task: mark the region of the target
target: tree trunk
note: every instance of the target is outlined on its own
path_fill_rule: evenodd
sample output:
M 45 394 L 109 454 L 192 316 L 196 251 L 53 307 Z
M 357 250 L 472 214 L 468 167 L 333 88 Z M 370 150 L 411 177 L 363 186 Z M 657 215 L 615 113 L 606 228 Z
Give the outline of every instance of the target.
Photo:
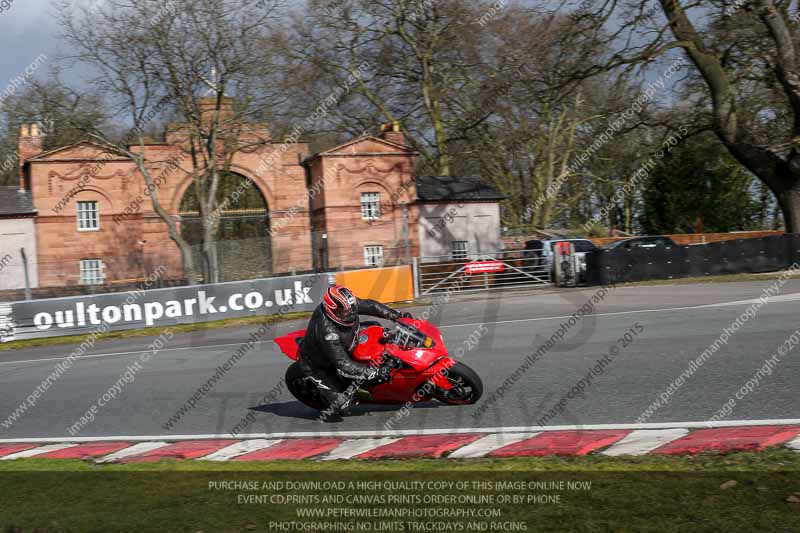
M 129 152 L 128 154 L 135 162 L 147 185 L 146 190 L 151 199 L 152 206 L 155 212 L 167 226 L 170 239 L 178 246 L 181 254 L 183 273 L 188 285 L 193 285 L 197 282 L 196 277 L 196 269 L 191 247 L 185 239 L 181 236 L 180 231 L 175 221 L 172 217 L 162 206 L 156 192 L 157 188 L 153 183 L 152 177 L 145 163 L 144 156 Z M 138 143 L 143 147 L 143 141 L 141 138 Z
M 184 242 L 180 242 L 181 240 L 176 239 L 171 236 L 171 238 L 179 248 L 181 254 L 183 273 L 187 280 L 187 285 L 194 285 L 196 282 L 196 274 L 197 274 L 191 247 Z
M 796 184 L 795 186 L 787 190 L 778 193 L 777 196 L 779 205 L 783 216 L 785 229 L 787 233 L 796 233 L 800 232 L 800 184 Z
M 701 74 L 709 90 L 712 102 L 715 133 L 738 161 L 766 184 L 775 193 L 783 213 L 786 232 L 800 232 L 800 175 L 791 170 L 798 167 L 796 151 L 787 160 L 779 153 L 752 141 L 750 126 L 738 112 L 735 88 L 732 84 L 731 78 L 714 48 L 706 46 L 702 32 L 697 31 L 679 0 L 659 0 L 673 34 Z M 768 31 L 776 50 L 774 65 L 777 83 L 790 105 L 794 120 L 791 131 L 792 138 L 796 138 L 800 132 L 800 79 L 798 75 L 797 50 L 792 34 L 774 2 L 766 0 L 759 0 L 754 2 L 758 16 Z
M 633 231 L 633 206 L 632 199 L 626 198 L 623 203 L 624 207 L 624 224 L 625 232 L 631 234 Z
M 203 272 L 205 283 L 219 283 L 219 269 L 217 253 L 217 243 L 213 238 L 205 237 L 202 245 L 203 267 Z

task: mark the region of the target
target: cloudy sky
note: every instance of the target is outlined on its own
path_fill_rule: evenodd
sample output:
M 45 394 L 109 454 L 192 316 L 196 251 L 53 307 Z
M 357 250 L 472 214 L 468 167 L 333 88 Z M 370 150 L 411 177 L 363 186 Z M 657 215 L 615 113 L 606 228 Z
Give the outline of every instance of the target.
M 58 51 L 58 28 L 55 15 L 55 8 L 52 4 L 52 0 L 0 0 L 0 8 L 6 7 L 0 14 L 0 83 L 0 87 L 5 87 L 10 80 L 23 73 L 26 67 L 42 53 L 54 58 Z
M 56 63 L 56 58 L 66 52 L 58 36 L 60 30 L 57 20 L 58 9 L 57 4 L 66 1 L 74 5 L 91 5 L 102 4 L 106 0 L 0 0 L 0 96 L 15 78 L 24 75 L 26 68 L 41 54 L 45 54 L 47 59 L 39 70 L 39 74 L 47 73 L 48 67 Z M 81 70 L 65 71 L 62 78 L 72 84 L 80 84 Z M 287 3 L 291 5 L 300 0 L 288 0 Z

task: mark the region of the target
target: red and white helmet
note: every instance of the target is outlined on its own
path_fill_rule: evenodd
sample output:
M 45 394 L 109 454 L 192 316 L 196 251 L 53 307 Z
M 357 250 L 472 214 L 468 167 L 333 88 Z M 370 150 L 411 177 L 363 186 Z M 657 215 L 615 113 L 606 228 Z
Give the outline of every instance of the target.
M 322 305 L 323 311 L 327 317 L 338 324 L 345 326 L 352 326 L 356 324 L 358 320 L 358 300 L 351 290 L 341 285 L 334 285 L 328 288 L 323 298 Z

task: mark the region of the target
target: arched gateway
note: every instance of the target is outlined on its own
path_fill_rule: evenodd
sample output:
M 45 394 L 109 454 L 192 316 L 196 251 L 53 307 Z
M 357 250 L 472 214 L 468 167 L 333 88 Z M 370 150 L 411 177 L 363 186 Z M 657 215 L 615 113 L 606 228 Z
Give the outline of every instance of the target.
M 84 142 L 44 152 L 42 132 L 28 127 L 20 138 L 21 166 L 21 187 L 30 190 L 37 206 L 36 237 L 38 244 L 39 284 L 43 286 L 67 286 L 91 283 L 134 282 L 155 271 L 161 272 L 163 280 L 178 280 L 184 277 L 179 247 L 170 239 L 167 223 L 155 212 L 145 187 L 145 181 L 133 161 L 119 153 L 111 153 L 96 144 Z M 303 160 L 309 155 L 307 144 L 275 142 L 266 126 L 259 124 L 242 124 L 237 127 L 249 148 L 236 153 L 225 167 L 230 169 L 219 195 L 223 196 L 222 225 L 217 236 L 221 280 L 256 278 L 278 273 L 305 272 L 312 270 L 309 204 Z M 163 208 L 178 224 L 181 232 L 190 242 L 197 243 L 197 210 L 190 200 L 192 183 L 191 160 L 185 148 L 186 130 L 182 124 L 170 124 L 163 142 L 145 142 L 145 157 L 159 177 L 156 193 Z M 86 227 L 76 231 L 76 220 L 90 219 Z M 72 190 L 77 182 L 85 184 L 77 193 Z
M 220 208 L 220 223 L 215 239 L 216 262 L 219 274 L 217 279 L 222 282 L 256 278 L 273 273 L 269 209 L 266 199 L 256 183 L 241 174 L 226 172 L 221 176 L 216 201 Z M 203 230 L 195 183 L 191 183 L 183 194 L 179 208 L 181 235 L 192 245 L 196 264 L 201 264 L 202 258 L 200 251 Z
M 364 135 L 311 156 L 306 142 L 274 141 L 265 125 L 235 122 L 229 98 L 224 102 L 225 126 L 238 133 L 226 136 L 242 149 L 219 159 L 219 168 L 227 170 L 216 202 L 221 205 L 222 225 L 209 242 L 215 242 L 221 281 L 323 270 L 344 270 L 410 262 L 410 258 L 434 246 L 438 253 L 483 254 L 501 249 L 498 202 L 503 196 L 475 178 L 415 177 L 416 153 L 408 144 L 399 124 L 384 125 L 379 136 Z M 19 145 L 20 179 L 19 201 L 31 200 L 33 205 L 20 216 L 34 216 L 36 256 L 39 286 L 83 290 L 79 285 L 110 284 L 126 286 L 157 272 L 161 281 L 178 282 L 185 278 L 180 249 L 169 237 L 169 225 L 154 208 L 136 163 L 122 151 L 110 151 L 88 141 L 44 152 L 42 130 L 30 124 L 21 126 Z M 132 151 L 143 150 L 164 216 L 196 248 L 199 242 L 200 214 L 192 186 L 197 177 L 188 148 L 189 128 L 181 124 L 170 124 L 163 141 L 127 147 Z M 425 228 L 435 225 L 447 230 L 430 239 Z M 210 99 L 200 112 L 214 108 L 216 100 Z M 443 213 L 449 214 L 453 220 L 443 225 Z M 195 262 L 196 272 L 202 272 L 202 265 Z

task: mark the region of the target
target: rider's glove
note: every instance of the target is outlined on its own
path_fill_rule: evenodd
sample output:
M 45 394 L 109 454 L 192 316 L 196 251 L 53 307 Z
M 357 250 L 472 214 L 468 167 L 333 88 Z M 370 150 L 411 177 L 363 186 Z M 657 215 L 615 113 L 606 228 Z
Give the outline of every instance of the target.
M 390 376 L 393 369 L 390 365 L 383 365 L 378 367 L 374 381 L 382 383 L 386 382 L 390 380 Z

